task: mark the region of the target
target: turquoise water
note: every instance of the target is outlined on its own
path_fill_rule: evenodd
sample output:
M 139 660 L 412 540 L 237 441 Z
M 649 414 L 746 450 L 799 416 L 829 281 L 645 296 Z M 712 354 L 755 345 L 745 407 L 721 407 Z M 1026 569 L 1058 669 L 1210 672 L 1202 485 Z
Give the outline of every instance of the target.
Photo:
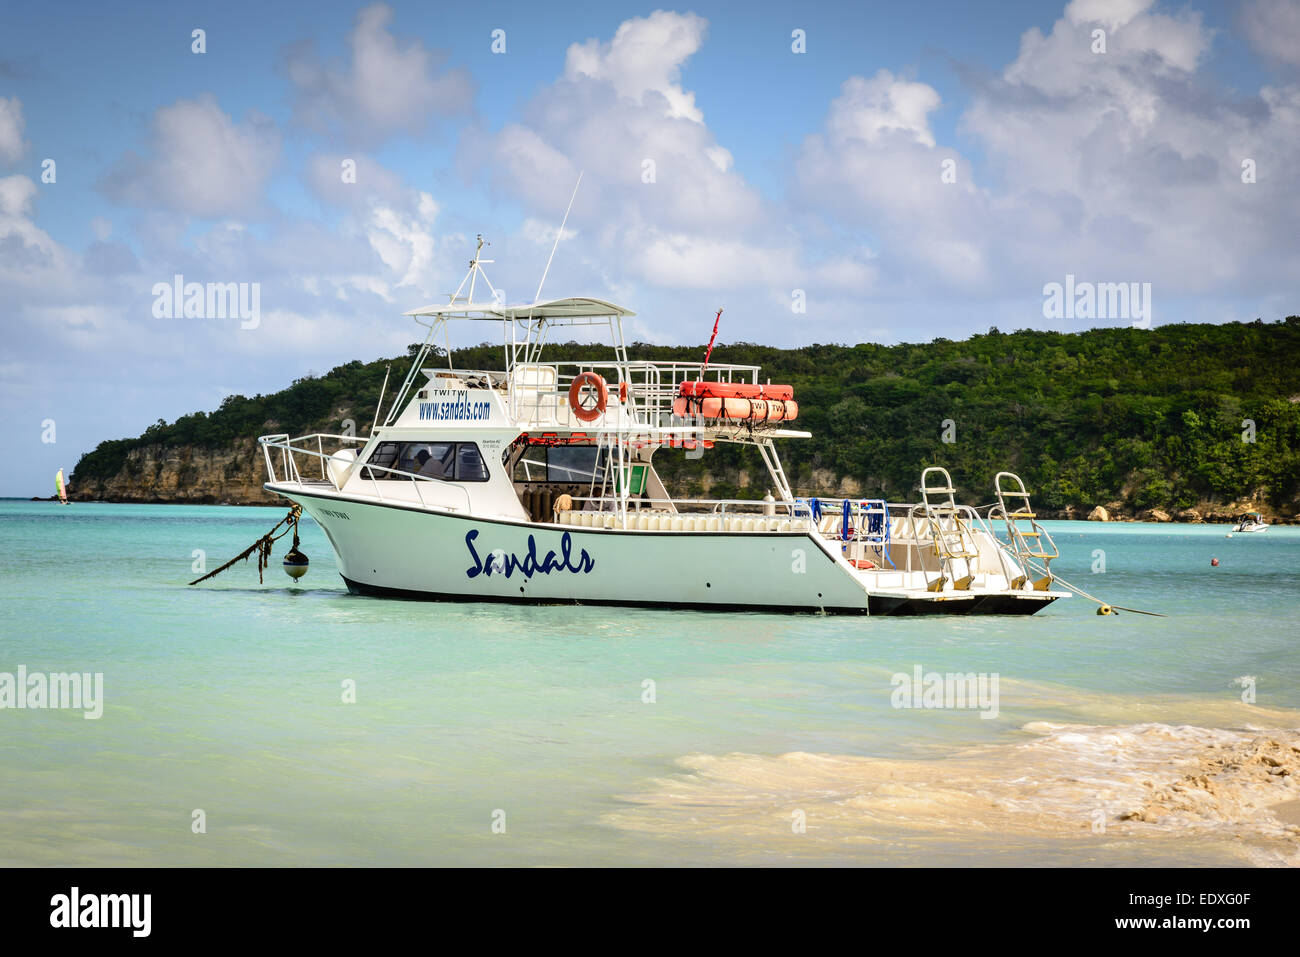
M 0 672 L 103 672 L 105 702 L 99 721 L 68 710 L 0 710 L 0 863 L 104 865 L 530 865 L 730 863 L 1011 864 L 1295 863 L 1300 829 L 1281 826 L 1260 805 L 1300 797 L 1283 778 L 1214 799 L 1223 806 L 1149 826 L 1113 820 L 1138 778 L 1166 776 L 1173 765 L 1259 735 L 1286 742 L 1300 723 L 1300 527 L 1226 539 L 1227 527 L 1050 523 L 1062 551 L 1058 574 L 1113 603 L 1161 611 L 1170 617 L 1095 616 L 1095 605 L 1075 597 L 1031 618 L 879 619 L 404 602 L 349 596 L 320 528 L 304 520 L 301 538 L 312 569 L 297 587 L 279 570 L 284 541 L 262 586 L 251 562 L 191 589 L 195 548 L 216 568 L 282 518 L 284 509 L 31 503 L 0 501 Z M 998 674 L 1000 713 L 893 708 L 891 675 L 926 670 Z M 1103 834 L 1087 826 L 1097 806 L 1110 821 Z M 1254 678 L 1255 704 L 1242 702 L 1241 677 Z M 193 810 L 206 812 L 207 833 L 191 833 Z M 344 681 L 355 681 L 357 703 L 343 703 Z M 1105 551 L 1106 572 L 1093 573 L 1095 548 Z M 493 833 L 494 812 L 504 811 L 505 833 Z

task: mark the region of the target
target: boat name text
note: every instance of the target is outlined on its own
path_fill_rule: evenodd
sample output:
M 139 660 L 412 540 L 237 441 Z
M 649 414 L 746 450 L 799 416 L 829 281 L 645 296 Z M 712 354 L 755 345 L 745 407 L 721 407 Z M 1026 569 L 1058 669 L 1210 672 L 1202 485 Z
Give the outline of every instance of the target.
M 547 551 L 542 559 L 538 560 L 536 540 L 532 534 L 528 536 L 527 552 L 522 558 L 499 549 L 482 558 L 474 547 L 474 542 L 480 533 L 475 528 L 466 534 L 465 543 L 475 564 L 467 569 L 467 577 L 473 579 L 481 574 L 490 576 L 495 572 L 509 579 L 516 570 L 521 571 L 526 579 L 538 574 L 548 575 L 554 571 L 568 571 L 575 574 L 589 574 L 596 563 L 584 548 L 574 562 L 572 554 L 572 542 L 570 534 L 566 532 L 561 536 L 559 554 L 553 550 Z

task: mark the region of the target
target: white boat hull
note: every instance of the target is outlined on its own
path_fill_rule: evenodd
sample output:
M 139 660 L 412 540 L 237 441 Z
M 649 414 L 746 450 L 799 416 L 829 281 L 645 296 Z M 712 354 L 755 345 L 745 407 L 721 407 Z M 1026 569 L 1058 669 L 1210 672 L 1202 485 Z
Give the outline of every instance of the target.
M 270 484 L 266 488 L 298 503 L 323 527 L 336 553 L 343 579 L 353 593 L 429 599 L 626 605 L 867 614 L 1032 614 L 1061 596 L 1057 593 L 1003 588 L 927 593 L 924 588 L 870 588 L 866 577 L 838 556 L 838 546 L 807 531 L 765 532 L 664 532 L 597 529 L 532 524 L 346 497 L 329 490 Z

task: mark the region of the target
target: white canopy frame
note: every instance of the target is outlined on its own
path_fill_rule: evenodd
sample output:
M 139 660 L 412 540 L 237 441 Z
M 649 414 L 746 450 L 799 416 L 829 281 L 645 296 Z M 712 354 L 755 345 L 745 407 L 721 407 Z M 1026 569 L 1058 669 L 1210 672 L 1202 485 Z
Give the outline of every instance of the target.
M 628 359 L 622 319 L 636 315 L 633 311 L 603 299 L 591 297 L 573 297 L 510 305 L 504 304 L 482 267 L 495 261 L 481 258 L 483 246 L 488 245 L 479 234 L 475 257 L 469 262 L 469 270 L 447 303 L 425 306 L 403 313 L 429 329 L 407 376 L 394 398 L 383 424 L 392 424 L 406 400 L 416 376 L 440 332 L 444 340 L 449 369 L 451 365 L 451 349 L 447 324 L 449 320 L 500 321 L 503 325 L 506 371 L 508 378 L 516 366 L 538 363 L 552 327 L 607 328 L 617 365 L 626 366 Z M 479 277 L 493 295 L 493 301 L 484 303 L 473 302 Z
M 628 358 L 623 319 L 636 313 L 610 301 L 593 297 L 568 297 L 507 306 L 482 267 L 495 261 L 481 257 L 486 243 L 479 234 L 477 248 L 466 275 L 446 303 L 428 305 L 403 313 L 428 330 L 401 388 L 396 393 L 382 426 L 392 426 L 406 403 L 424 363 L 439 337 L 445 342 L 448 370 L 453 369 L 448 324 L 451 320 L 502 322 L 506 381 L 509 385 L 510 414 L 516 417 L 514 377 L 515 368 L 539 365 L 553 328 L 606 329 L 614 352 L 613 361 L 596 364 L 616 367 L 619 381 L 611 384 L 616 390 L 633 365 Z M 688 437 L 717 431 L 701 425 L 666 425 L 636 421 L 636 414 L 617 417 L 617 425 L 590 428 L 605 456 L 602 496 L 613 490 L 619 517 L 626 519 L 635 459 L 628 446 L 639 435 Z M 808 437 L 808 433 L 786 430 L 760 435 L 745 435 L 739 427 L 717 436 L 721 440 L 756 445 L 782 502 L 794 503 L 794 497 L 772 439 L 776 437 Z M 480 278 L 493 297 L 491 302 L 474 302 Z

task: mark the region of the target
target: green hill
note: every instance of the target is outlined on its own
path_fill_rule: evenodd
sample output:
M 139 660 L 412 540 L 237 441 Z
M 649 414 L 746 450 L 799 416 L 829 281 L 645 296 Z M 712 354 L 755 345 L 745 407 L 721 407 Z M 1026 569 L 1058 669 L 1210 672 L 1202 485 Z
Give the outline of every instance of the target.
M 765 378 L 792 384 L 801 407 L 798 426 L 814 433 L 812 440 L 782 442 L 782 456 L 793 485 L 810 492 L 838 487 L 912 501 L 922 466 L 946 465 L 972 505 L 989 501 L 993 474 L 1005 468 L 1022 474 L 1040 506 L 1053 510 L 1119 502 L 1127 511 L 1184 509 L 1206 503 L 1256 502 L 1272 512 L 1295 516 L 1300 482 L 1300 316 L 1285 321 L 1102 329 L 1079 333 L 989 331 L 966 340 L 894 345 L 815 345 L 787 350 L 740 342 L 715 348 L 713 362 L 762 365 Z M 223 450 L 266 431 L 338 430 L 340 409 L 360 424 L 371 422 L 386 363 L 353 361 L 317 378 L 301 379 L 272 396 L 229 396 L 215 412 L 189 414 L 170 424 L 160 421 L 137 438 L 106 441 L 78 461 L 72 487 L 111 498 L 114 481 L 147 449 Z M 706 488 L 717 497 L 757 497 L 767 489 L 760 460 L 751 450 L 720 445 L 699 462 L 664 450 L 655 465 L 684 492 Z M 452 361 L 459 368 L 500 368 L 500 345 L 456 350 Z M 632 358 L 699 361 L 704 348 L 633 345 Z M 608 349 L 571 343 L 549 347 L 547 360 L 605 359 Z M 406 358 L 394 361 L 394 379 L 406 373 Z M 952 443 L 941 440 L 946 420 L 951 420 Z

